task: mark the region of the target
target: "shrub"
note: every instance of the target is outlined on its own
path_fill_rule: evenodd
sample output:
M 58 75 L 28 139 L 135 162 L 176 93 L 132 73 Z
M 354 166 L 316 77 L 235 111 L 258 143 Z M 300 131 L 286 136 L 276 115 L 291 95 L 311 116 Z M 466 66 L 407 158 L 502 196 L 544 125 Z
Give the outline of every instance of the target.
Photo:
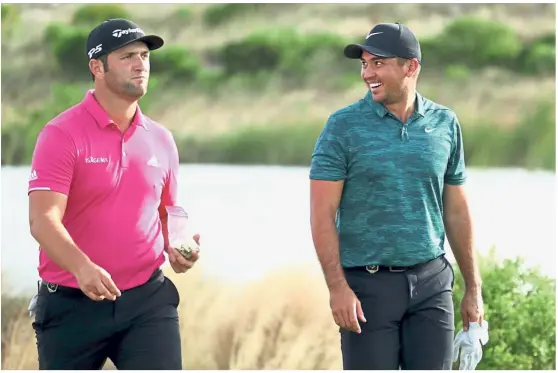
M 73 16 L 72 23 L 74 25 L 93 27 L 108 19 L 115 18 L 129 18 L 130 15 L 123 5 L 106 3 L 107 4 L 90 4 L 82 6 L 76 10 Z
M 539 42 L 527 48 L 525 55 L 523 59 L 522 68 L 523 72 L 530 74 L 555 74 L 556 66 L 555 45 L 544 43 L 546 42 Z
M 456 81 L 459 80 L 464 80 L 468 78 L 470 74 L 470 70 L 466 66 L 457 64 L 453 64 L 448 66 L 445 71 L 445 74 L 448 79 Z
M 556 370 L 556 329 L 555 325 L 556 309 L 555 280 L 540 274 L 537 270 L 525 268 L 521 259 L 499 261 L 494 257 L 493 253 L 480 261 L 483 281 L 483 295 L 485 306 L 485 317 L 489 324 L 489 342 L 484 346 L 482 359 L 477 368 L 479 370 Z M 464 290 L 464 284 L 458 266 L 454 265 L 456 275 L 454 305 L 456 312 L 456 330 L 461 330 L 460 304 Z
M 10 37 L 14 29 L 21 19 L 21 10 L 19 5 L 7 4 L 1 4 L 0 12 L 1 14 L 1 26 L 4 39 L 5 38 Z
M 6 25 L 11 25 L 19 21 L 21 16 L 21 14 L 20 7 L 16 5 L 12 4 L 1 4 L 0 12 L 1 14 L 1 21 L 3 26 Z
M 215 138 L 203 139 L 188 137 L 178 138 L 178 146 L 180 154 L 180 159 L 184 162 L 198 162 L 244 164 L 303 165 L 309 164 L 312 149 L 321 129 L 321 126 L 299 124 L 301 125 L 275 125 L 251 127 L 245 127 Z
M 471 67 L 483 67 L 489 65 L 509 66 L 510 62 L 515 60 L 521 52 L 522 44 L 514 29 L 506 25 L 484 19 L 469 17 L 465 17 L 456 20 L 447 26 L 440 35 L 426 41 L 423 45 L 425 52 L 425 58 L 430 58 L 438 63 L 461 63 Z
M 227 4 L 216 4 L 209 7 L 204 13 L 203 18 L 204 23 L 208 26 L 216 26 L 224 23 L 228 20 L 237 16 L 244 13 L 252 11 L 257 10 L 266 5 L 267 4 L 259 4 L 249 3 L 241 4 L 229 3 Z
M 90 30 L 83 27 L 77 27 L 67 26 L 60 24 L 51 24 L 45 29 L 44 38 L 45 42 L 50 46 L 55 59 L 60 70 L 70 78 L 77 77 L 87 77 L 89 72 L 88 63 L 88 58 L 86 52 L 86 43 Z
M 548 33 L 550 34 L 546 34 L 539 37 L 534 41 L 534 44 L 541 43 L 555 47 L 556 43 L 556 34 L 554 33 Z
M 306 35 L 298 35 L 295 44 L 292 48 L 288 47 L 284 49 L 281 68 L 287 76 L 302 80 L 310 74 L 324 72 L 331 77 L 350 70 L 355 66 L 361 66 L 356 64 L 351 60 L 343 56 L 343 49 L 349 43 L 344 38 L 336 34 L 322 33 L 315 33 Z
M 443 48 L 440 42 L 439 38 L 435 36 L 420 40 L 421 51 L 422 57 L 422 61 L 426 66 L 433 67 L 438 66 L 445 65 L 447 61 L 445 59 Z M 454 62 L 451 64 L 455 64 L 458 62 Z
M 151 73 L 164 75 L 181 80 L 194 80 L 201 69 L 200 63 L 193 54 L 192 54 L 184 47 L 176 45 L 170 45 L 163 48 L 152 53 L 150 58 L 151 66 Z
M 259 71 L 273 70 L 279 67 L 284 50 L 289 46 L 295 44 L 296 40 L 293 30 L 274 30 L 267 32 L 259 32 L 249 35 L 241 40 L 232 42 L 224 45 L 219 54 L 219 58 L 227 74 L 248 73 L 255 73 Z
M 186 6 L 181 6 L 173 13 L 173 18 L 178 21 L 187 21 L 191 20 L 193 15 L 191 10 L 192 9 Z
M 344 39 L 337 35 L 322 33 L 303 35 L 292 29 L 273 29 L 269 30 L 262 30 L 252 34 L 241 40 L 226 44 L 218 54 L 226 74 L 251 73 L 278 70 L 284 77 L 297 79 L 300 83 L 308 74 L 319 71 L 326 71 L 330 75 L 348 71 L 351 61 L 343 57 L 343 47 L 348 43 Z

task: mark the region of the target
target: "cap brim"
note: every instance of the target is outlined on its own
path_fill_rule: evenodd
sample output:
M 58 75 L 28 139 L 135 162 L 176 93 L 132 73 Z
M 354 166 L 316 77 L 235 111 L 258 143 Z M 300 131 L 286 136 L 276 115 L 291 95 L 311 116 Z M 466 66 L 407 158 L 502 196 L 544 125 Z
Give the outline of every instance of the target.
M 164 40 L 160 37 L 156 35 L 147 35 L 142 37 L 135 40 L 133 41 L 141 41 L 145 42 L 149 49 L 150 50 L 155 50 L 161 48 L 164 44 Z
M 373 47 L 361 44 L 351 44 L 346 46 L 344 50 L 344 54 L 347 58 L 354 59 L 360 59 L 363 51 L 367 51 L 367 52 L 376 56 L 386 58 L 397 57 L 392 54 Z

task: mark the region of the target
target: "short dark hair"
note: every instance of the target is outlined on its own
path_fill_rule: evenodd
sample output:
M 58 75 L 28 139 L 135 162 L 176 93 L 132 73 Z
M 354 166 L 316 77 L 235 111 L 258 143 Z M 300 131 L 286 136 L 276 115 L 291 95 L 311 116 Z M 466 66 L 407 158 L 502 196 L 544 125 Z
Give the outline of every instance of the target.
M 97 59 L 103 63 L 104 70 L 107 71 L 109 70 L 108 61 L 108 54 L 106 54 L 99 56 Z M 93 81 L 95 81 L 95 77 L 93 73 L 90 70 L 90 74 Z
M 396 57 L 398 65 L 400 66 L 404 66 L 407 62 L 408 60 L 409 62 L 409 59 L 398 57 Z

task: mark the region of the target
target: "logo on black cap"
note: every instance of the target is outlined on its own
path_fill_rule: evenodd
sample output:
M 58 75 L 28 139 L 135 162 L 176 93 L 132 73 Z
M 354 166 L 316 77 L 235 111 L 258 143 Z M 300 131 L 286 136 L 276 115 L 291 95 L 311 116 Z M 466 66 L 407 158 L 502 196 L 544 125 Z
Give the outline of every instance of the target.
M 88 51 L 88 55 L 90 59 L 95 55 L 101 53 L 102 51 L 102 44 L 98 44 L 98 45 Z
M 145 34 L 142 29 L 138 28 L 129 28 L 124 30 L 118 29 L 113 30 L 112 34 L 113 36 L 118 38 L 122 36 L 123 35 L 127 35 L 131 33 L 139 33 L 143 35 Z

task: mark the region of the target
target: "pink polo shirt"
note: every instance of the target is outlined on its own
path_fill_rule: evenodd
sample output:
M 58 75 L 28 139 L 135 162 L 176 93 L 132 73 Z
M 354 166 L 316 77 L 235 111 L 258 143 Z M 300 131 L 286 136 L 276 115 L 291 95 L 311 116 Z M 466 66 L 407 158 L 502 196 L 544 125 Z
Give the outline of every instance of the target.
M 108 271 L 119 290 L 130 289 L 146 282 L 154 270 L 164 263 L 164 242 L 159 210 L 164 213 L 164 205 L 174 205 L 177 198 L 178 151 L 172 135 L 167 129 L 142 114 L 138 106 L 133 122 L 123 135 L 96 100 L 91 89 L 86 95 L 83 101 L 52 119 L 40 132 L 33 155 L 28 193 L 37 190 L 51 190 L 68 196 L 67 206 L 63 220 L 64 225 L 79 248 L 95 263 Z M 38 273 L 43 280 L 65 286 L 78 287 L 75 277 L 50 260 L 44 251 L 40 250 Z

